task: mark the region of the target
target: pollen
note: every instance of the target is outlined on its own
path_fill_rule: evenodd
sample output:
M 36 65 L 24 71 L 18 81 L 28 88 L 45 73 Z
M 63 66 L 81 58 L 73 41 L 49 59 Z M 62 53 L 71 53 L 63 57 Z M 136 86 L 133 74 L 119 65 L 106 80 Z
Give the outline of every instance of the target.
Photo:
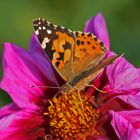
M 89 101 L 89 98 L 85 95 L 84 94 L 74 90 L 69 91 L 69 93 L 65 94 L 63 94 L 57 98 L 58 97 L 55 97 L 51 100 L 49 100 L 49 104 L 48 111 L 43 114 L 46 115 L 50 117 L 50 130 L 51 136 L 55 137 L 53 138 L 58 138 L 62 139 L 69 138 L 73 139 L 77 138 L 81 138 L 81 139 L 85 138 L 89 135 L 98 135 L 98 131 L 95 128 L 98 119 L 100 115 L 99 114 L 99 113 Z

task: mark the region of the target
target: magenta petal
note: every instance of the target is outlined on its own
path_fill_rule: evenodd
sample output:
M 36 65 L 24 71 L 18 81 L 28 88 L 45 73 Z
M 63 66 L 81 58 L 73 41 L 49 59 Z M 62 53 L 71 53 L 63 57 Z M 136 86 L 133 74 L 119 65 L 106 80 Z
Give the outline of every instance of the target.
M 118 113 L 121 115 L 133 125 L 136 129 L 140 136 L 140 110 L 134 110 L 130 111 L 122 111 Z
M 134 90 L 134 92 L 140 90 L 140 75 L 137 69 L 124 58 L 122 57 L 121 57 L 117 59 L 113 64 L 109 65 L 106 69 L 107 76 L 109 81 L 109 85 L 107 86 L 109 86 L 111 90 L 113 90 L 114 93 L 124 92 L 128 92 L 128 91 L 132 93 Z M 110 52 L 108 56 L 115 54 L 111 52 Z
M 140 138 L 135 127 L 134 128 L 133 124 L 122 115 L 116 112 L 112 111 L 110 111 L 110 113 L 112 117 L 112 119 L 111 124 L 115 131 L 117 135 L 120 140 L 138 140 Z
M 132 106 L 132 107 L 136 109 L 140 109 L 140 95 L 124 95 L 116 97 L 120 99 L 123 101 L 127 104 Z
M 43 68 L 42 64 L 43 65 L 42 63 L 37 63 L 37 60 L 28 52 L 21 48 L 20 48 L 13 44 L 9 43 L 5 43 L 4 45 L 3 58 L 3 71 L 4 71 L 2 79 L 0 85 L 0 87 L 8 92 L 11 97 L 18 106 L 22 108 L 28 108 L 37 109 L 37 106 L 33 103 L 36 101 L 37 101 L 40 96 L 43 96 L 45 88 L 38 88 L 40 87 L 31 88 L 30 85 L 36 85 L 34 86 L 42 85 L 46 85 L 46 86 L 51 82 L 53 81 L 49 79 L 48 75 L 54 74 L 52 73 L 51 73 L 48 65 L 44 66 Z M 43 69 L 46 70 L 46 75 L 45 72 L 41 72 L 43 71 Z M 45 69 L 44 68 L 45 66 L 47 68 Z M 38 59 L 40 59 L 39 57 L 38 55 Z M 54 82 L 56 82 L 56 80 L 55 79 Z M 47 71 L 46 69 L 48 68 L 48 70 Z
M 33 53 L 37 53 L 38 55 L 38 53 L 42 55 L 40 56 L 45 55 L 43 57 L 46 57 L 44 51 L 43 53 L 43 49 L 41 47 L 36 35 L 33 33 L 30 41 L 30 46 L 29 44 L 30 48 L 29 46 L 29 51 Z M 45 58 L 45 59 L 46 59 L 47 58 Z
M 42 73 L 49 82 L 50 86 L 51 84 L 51 83 L 56 86 L 59 86 L 60 81 L 61 82 L 60 80 L 58 84 L 58 80 L 56 79 L 56 75 L 57 76 L 55 72 L 56 72 L 53 67 L 50 61 L 44 52 L 44 51 L 41 47 L 35 34 L 33 34 L 30 42 L 30 46 L 29 51 L 30 55 L 31 55 L 38 66 L 39 71 L 40 69 L 40 73 Z
M 109 37 L 107 29 L 105 20 L 102 14 L 100 13 L 99 12 L 96 16 L 91 19 L 88 20 L 85 27 L 84 31 L 86 32 L 90 32 L 97 36 L 100 40 L 104 42 L 105 46 L 109 49 L 110 49 L 110 44 Z
M 20 110 L 20 108 L 14 103 L 9 103 L 9 104 L 1 108 L 0 109 L 0 120 L 1 118 L 16 112 Z
M 43 124 L 43 119 L 35 114 L 30 112 L 30 113 L 26 111 L 20 111 L 18 112 L 13 114 L 3 118 L 3 119 L 0 120 L 0 140 L 35 140 L 40 137 L 43 137 L 44 135 L 44 130 L 39 126 Z
M 139 74 L 140 76 L 140 68 L 137 69 Z
M 109 110 L 125 110 L 140 109 L 140 94 L 133 95 L 125 94 L 127 95 L 122 95 L 116 96 L 110 99 L 103 104 L 100 108 L 100 112 L 102 112 L 102 114 L 106 114 L 108 111 Z

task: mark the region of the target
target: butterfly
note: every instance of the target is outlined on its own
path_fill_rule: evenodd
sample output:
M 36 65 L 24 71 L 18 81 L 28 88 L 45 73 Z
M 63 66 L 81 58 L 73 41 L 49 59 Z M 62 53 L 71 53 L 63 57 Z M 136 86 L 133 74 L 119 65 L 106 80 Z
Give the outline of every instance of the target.
M 62 92 L 67 92 L 71 89 L 75 89 L 79 91 L 84 90 L 86 87 L 92 80 L 96 78 L 99 73 L 103 70 L 103 68 L 113 62 L 119 56 L 115 55 L 108 58 L 104 59 L 105 53 L 106 55 L 107 50 L 102 41 L 99 40 L 96 36 L 91 33 L 86 33 L 79 31 L 72 31 L 69 29 L 62 26 L 56 25 L 42 18 L 37 18 L 33 20 L 33 25 L 34 29 L 42 48 L 43 49 L 50 60 L 55 69 L 66 82 L 62 89 Z

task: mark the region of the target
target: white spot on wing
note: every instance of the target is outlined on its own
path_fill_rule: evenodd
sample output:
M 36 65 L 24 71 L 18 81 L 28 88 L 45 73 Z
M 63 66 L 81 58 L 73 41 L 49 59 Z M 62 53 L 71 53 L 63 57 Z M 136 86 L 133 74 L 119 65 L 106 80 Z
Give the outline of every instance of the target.
M 72 30 L 68 29 L 69 32 L 72 32 Z
M 37 24 L 33 24 L 33 26 L 39 26 Z
M 56 29 L 58 26 L 54 24 L 53 25 Z
M 48 29 L 47 32 L 49 34 L 53 33 L 52 32 L 52 31 Z
M 43 49 L 47 48 L 46 47 L 46 43 L 49 43 L 50 39 L 47 37 L 45 37 L 43 41 L 41 46 L 42 46 Z
M 47 43 L 49 43 L 50 39 L 46 37 L 45 36 L 44 41 Z
M 46 28 L 45 26 L 42 27 L 44 31 Z
M 41 47 L 44 49 L 46 48 L 46 44 L 42 43 Z
M 65 29 L 65 27 L 61 26 L 62 29 Z
M 51 24 L 48 20 L 47 23 L 47 24 Z
M 36 35 L 39 35 L 39 30 L 37 30 L 35 31 Z
M 43 28 L 39 27 L 37 28 L 40 30 Z

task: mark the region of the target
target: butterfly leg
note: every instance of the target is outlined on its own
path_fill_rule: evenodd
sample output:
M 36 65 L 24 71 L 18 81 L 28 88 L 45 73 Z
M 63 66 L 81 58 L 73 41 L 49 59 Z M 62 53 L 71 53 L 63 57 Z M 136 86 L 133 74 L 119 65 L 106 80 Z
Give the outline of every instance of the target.
M 56 94 L 55 93 L 54 97 L 57 97 L 58 94 L 61 93 L 62 89 L 63 86 L 61 87 L 60 88 Z
M 108 93 L 106 91 L 98 89 L 95 85 L 85 85 L 88 87 L 93 87 L 93 88 L 101 93 Z
M 67 83 L 65 83 L 65 84 L 61 86 L 57 93 L 56 93 L 54 97 L 56 97 L 59 93 L 66 94 L 67 94 L 72 87 Z
M 99 92 L 94 92 L 96 93 L 92 96 L 93 98 L 93 103 L 95 107 L 97 107 L 101 105 L 102 104 L 101 101 L 101 97 L 106 96 L 104 95 L 108 95 L 104 93 L 108 93 L 106 91 L 98 89 L 95 85 L 87 85 L 87 87 L 92 87 Z M 99 94 L 102 93 L 104 94 Z

